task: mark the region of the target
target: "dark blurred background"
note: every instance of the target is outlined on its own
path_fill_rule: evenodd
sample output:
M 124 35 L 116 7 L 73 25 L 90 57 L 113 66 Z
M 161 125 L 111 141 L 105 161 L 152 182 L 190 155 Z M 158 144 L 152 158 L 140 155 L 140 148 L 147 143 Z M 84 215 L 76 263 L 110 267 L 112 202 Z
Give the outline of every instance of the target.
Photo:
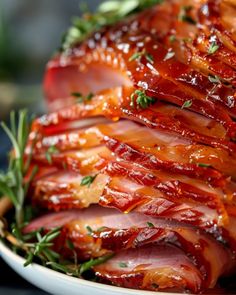
M 28 0 L 0 0 L 0 120 L 7 120 L 10 110 L 20 108 L 27 107 L 32 112 L 38 114 L 45 111 L 45 107 L 43 103 L 42 83 L 45 66 L 47 62 L 60 45 L 62 35 L 70 25 L 72 17 L 80 14 L 80 6 L 86 4 L 92 12 L 101 0 L 78 1 L 80 0 L 42 0 L 38 1 Z M 0 168 L 6 163 L 6 156 L 5 152 L 8 146 L 8 142 L 4 140 L 0 145 Z
M 43 103 L 42 82 L 45 66 L 47 62 L 60 45 L 62 33 L 66 31 L 70 24 L 71 18 L 80 14 L 80 6 L 84 3 L 92 10 L 102 1 L 96 0 L 78 1 L 80 0 L 42 0 L 38 1 L 32 0 L 0 0 L 0 121 L 7 121 L 10 110 L 26 107 L 33 113 L 39 114 L 45 111 L 45 107 Z M 19 277 L 4 264 L 0 258 L 0 295 L 18 295 L 45 294 L 32 286 Z M 7 166 L 7 155 L 10 145 L 0 127 L 0 170 Z

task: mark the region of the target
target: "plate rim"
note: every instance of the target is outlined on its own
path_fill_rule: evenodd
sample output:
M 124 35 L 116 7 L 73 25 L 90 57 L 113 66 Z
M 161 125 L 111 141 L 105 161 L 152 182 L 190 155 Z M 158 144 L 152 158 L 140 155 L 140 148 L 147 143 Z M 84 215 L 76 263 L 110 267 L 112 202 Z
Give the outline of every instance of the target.
M 133 289 L 115 286 L 103 284 L 102 283 L 94 282 L 83 279 L 70 276 L 51 269 L 36 263 L 33 263 L 27 267 L 33 267 L 37 271 L 48 272 L 49 275 L 56 277 L 63 280 L 67 280 L 69 282 L 77 282 L 78 286 L 89 287 L 102 290 L 108 292 L 112 294 L 123 294 L 125 290 L 125 293 L 131 295 L 156 295 L 154 294 L 164 295 L 166 294 L 171 295 L 182 294 L 180 293 L 170 293 L 155 291 L 149 291 Z M 15 253 L 6 245 L 5 245 L 3 241 L 0 241 L 0 256 L 9 266 L 9 267 L 13 268 L 8 262 L 8 259 L 12 260 L 20 266 L 20 265 L 24 268 L 23 264 L 27 260 Z M 22 276 L 19 272 L 18 275 Z M 14 269 L 15 273 L 17 271 Z M 23 278 L 26 280 L 28 278 Z M 9 259 L 4 258 L 7 257 Z

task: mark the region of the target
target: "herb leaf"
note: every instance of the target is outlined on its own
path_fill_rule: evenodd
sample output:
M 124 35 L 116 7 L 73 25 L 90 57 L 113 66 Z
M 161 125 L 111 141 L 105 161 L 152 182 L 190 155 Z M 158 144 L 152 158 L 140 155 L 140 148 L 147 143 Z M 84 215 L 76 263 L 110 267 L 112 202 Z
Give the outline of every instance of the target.
M 89 234 L 93 233 L 93 231 L 91 227 L 90 226 L 86 226 L 86 228 Z
M 47 160 L 50 165 L 52 164 L 52 155 L 58 153 L 59 151 L 57 147 L 55 146 L 50 146 L 46 152 L 45 156 Z
M 148 227 L 153 228 L 154 226 L 154 224 L 150 222 L 147 222 Z
M 127 263 L 123 262 L 120 262 L 119 265 L 119 267 L 123 268 L 127 268 L 128 267 Z
M 212 166 L 209 164 L 201 163 L 196 164 L 199 166 L 197 167 L 203 167 L 208 168 Z
M 142 50 L 144 51 L 134 53 L 129 59 L 130 62 L 135 60 L 139 59 L 144 56 L 148 62 L 152 64 L 154 63 L 154 59 L 152 55 L 151 54 L 146 52 L 146 50 Z
M 96 259 L 92 259 L 82 264 L 81 264 L 79 272 L 81 276 L 84 272 L 85 272 L 89 270 L 94 266 L 99 265 L 105 262 L 114 256 L 114 254 L 112 253 L 110 254 L 108 254 L 104 256 L 100 257 Z
M 181 21 L 190 23 L 191 24 L 196 25 L 196 21 L 189 15 L 189 13 L 192 9 L 192 6 L 183 6 L 180 11 L 178 19 Z
M 142 109 L 146 109 L 148 107 L 156 101 L 155 99 L 147 95 L 146 95 L 144 90 L 136 90 L 131 96 L 131 102 L 130 104 L 133 108 L 136 100 L 136 104 L 142 108 Z
M 23 224 L 24 220 L 24 208 L 23 208 L 25 197 L 27 193 L 28 189 L 28 183 L 24 183 L 24 178 L 28 172 L 28 168 L 31 162 L 33 146 L 35 142 L 33 142 L 30 149 L 30 154 L 26 156 L 29 158 L 24 162 L 25 157 L 24 153 L 26 148 L 28 138 L 31 126 L 28 119 L 28 114 L 26 110 L 22 110 L 18 112 L 18 117 L 15 112 L 11 112 L 10 117 L 10 128 L 2 121 L 1 126 L 8 136 L 13 146 L 14 153 L 12 153 L 6 173 L 0 172 L 0 193 L 10 198 L 15 207 L 15 215 L 17 226 L 19 227 Z M 28 179 L 32 180 L 36 173 L 37 168 L 34 168 L 31 174 Z
M 87 101 L 91 101 L 94 95 L 93 93 L 89 93 L 87 96 L 83 96 L 80 92 L 72 92 L 71 95 L 72 96 L 76 97 L 76 102 L 79 103 L 85 102 Z
M 90 186 L 94 181 L 97 176 L 98 175 L 93 175 L 95 176 L 87 176 L 82 179 L 80 185 L 82 186 L 86 186 L 90 187 Z
M 188 108 L 192 106 L 192 100 L 188 100 L 184 102 L 181 108 L 181 109 Z
M 218 76 L 214 75 L 216 76 L 210 75 L 209 74 L 208 78 L 210 82 L 215 83 L 221 83 L 221 82 Z
M 169 41 L 172 42 L 176 41 L 177 40 L 176 35 L 172 35 L 170 36 L 169 37 Z
M 219 49 L 219 45 L 217 45 L 217 44 L 214 40 L 210 45 L 208 50 L 208 54 L 213 54 Z

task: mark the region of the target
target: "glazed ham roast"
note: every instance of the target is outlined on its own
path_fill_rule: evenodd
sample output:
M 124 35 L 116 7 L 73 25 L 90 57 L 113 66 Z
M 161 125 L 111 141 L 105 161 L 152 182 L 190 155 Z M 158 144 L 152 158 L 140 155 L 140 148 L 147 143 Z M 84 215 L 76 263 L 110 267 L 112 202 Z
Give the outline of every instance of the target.
M 99 281 L 129 288 L 197 293 L 215 287 L 219 278 L 233 274 L 236 264 L 235 256 L 236 246 L 236 78 L 236 2 L 232 0 L 168 0 L 126 18 L 111 26 L 106 26 L 92 33 L 83 42 L 76 42 L 65 51 L 55 56 L 48 64 L 45 76 L 44 87 L 50 113 L 34 121 L 26 154 L 34 141 L 33 161 L 41 168 L 31 186 L 30 194 L 33 205 L 49 211 L 30 223 L 23 231 L 28 233 L 42 227 L 46 230 L 62 225 L 62 230 L 54 246 L 65 258 L 72 259 L 75 251 L 80 262 L 109 253 L 115 254 L 110 260 L 92 268 Z M 68 246 L 68 239 L 73 246 L 73 251 Z

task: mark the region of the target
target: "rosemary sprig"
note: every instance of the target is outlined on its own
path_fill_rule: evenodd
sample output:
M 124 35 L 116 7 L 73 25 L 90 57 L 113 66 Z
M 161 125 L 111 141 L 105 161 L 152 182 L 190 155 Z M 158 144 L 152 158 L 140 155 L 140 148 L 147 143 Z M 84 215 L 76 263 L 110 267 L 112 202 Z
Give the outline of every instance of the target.
M 80 18 L 78 17 L 74 18 L 72 25 L 64 36 L 62 40 L 61 50 L 65 51 L 72 47 L 75 43 L 81 42 L 92 33 L 100 29 L 105 26 L 113 25 L 121 20 L 125 17 L 143 10 L 152 6 L 163 2 L 163 0 L 110 0 L 106 1 L 99 5 L 97 10 L 94 14 L 86 13 Z
M 92 268 L 93 267 L 101 264 L 112 258 L 114 255 L 114 253 L 110 253 L 108 254 L 103 256 L 95 259 L 91 259 L 88 261 L 80 265 L 80 269 L 79 272 L 81 276 L 84 272 L 85 272 Z
M 25 157 L 25 151 L 28 140 L 31 124 L 28 123 L 28 115 L 26 110 L 21 110 L 18 115 L 18 120 L 15 112 L 12 112 L 10 116 L 10 128 L 5 123 L 1 123 L 1 125 L 9 137 L 13 146 L 13 150 L 11 154 L 8 168 L 6 172 L 0 172 L 0 193 L 8 197 L 15 206 L 15 217 L 16 223 L 12 227 L 12 234 L 7 230 L 5 222 L 0 218 L 0 237 L 11 244 L 12 248 L 25 254 L 26 261 L 23 266 L 27 266 L 34 261 L 39 261 L 44 265 L 48 266 L 55 270 L 58 270 L 64 273 L 75 276 L 79 276 L 84 272 L 94 266 L 102 263 L 109 259 L 114 254 L 109 254 L 99 258 L 90 260 L 80 265 L 77 264 L 76 252 L 74 262 L 62 260 L 61 255 L 53 250 L 54 240 L 61 234 L 61 228 L 55 228 L 43 235 L 43 228 L 25 235 L 22 233 L 22 229 L 25 225 L 26 215 L 24 211 L 24 203 L 26 195 L 28 191 L 29 185 L 37 172 L 37 166 L 33 167 L 30 176 L 28 170 L 31 164 L 33 148 L 35 142 L 33 141 L 32 146 L 27 148 L 30 152 L 27 160 Z M 50 156 L 58 150 L 54 146 L 49 148 L 49 154 Z M 88 179 L 84 185 L 89 185 L 94 180 L 96 176 Z M 24 180 L 26 175 L 28 180 Z M 69 247 L 73 247 L 70 242 Z
M 31 155 L 32 154 L 28 155 L 28 160 L 24 160 L 24 154 L 26 147 L 31 126 L 29 123 L 28 114 L 26 110 L 21 110 L 17 116 L 15 112 L 11 112 L 10 117 L 10 128 L 2 121 L 1 126 L 4 130 L 8 136 L 13 146 L 13 150 L 11 154 L 8 168 L 6 172 L 0 172 L 0 193 L 10 198 L 15 207 L 15 216 L 16 222 L 19 228 L 23 224 L 24 220 L 24 211 L 23 207 L 24 205 L 25 197 L 28 191 L 29 184 L 32 180 L 37 172 L 37 165 L 32 170 L 31 175 L 28 176 L 28 180 L 24 181 L 25 176 L 28 172 L 31 160 Z M 32 146 L 29 151 L 32 153 Z

